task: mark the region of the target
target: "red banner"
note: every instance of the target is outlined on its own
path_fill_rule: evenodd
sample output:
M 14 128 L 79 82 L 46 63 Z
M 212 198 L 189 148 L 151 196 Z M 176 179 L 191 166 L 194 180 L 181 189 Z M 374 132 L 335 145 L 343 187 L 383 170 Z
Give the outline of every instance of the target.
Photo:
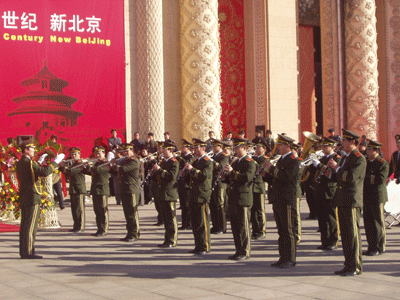
M 42 144 L 53 134 L 58 135 L 58 142 L 66 147 L 77 146 L 81 148 L 84 156 L 88 155 L 96 139 L 109 137 L 111 128 L 116 128 L 121 138 L 125 132 L 126 125 L 125 108 L 124 15 L 124 0 L 74 0 L 62 1 L 40 0 L 1 0 L 0 11 L 1 16 L 0 35 L 1 58 L 0 63 L 0 84 L 2 108 L 0 114 L 0 141 L 4 146 L 8 137 L 14 138 L 18 135 L 34 135 Z

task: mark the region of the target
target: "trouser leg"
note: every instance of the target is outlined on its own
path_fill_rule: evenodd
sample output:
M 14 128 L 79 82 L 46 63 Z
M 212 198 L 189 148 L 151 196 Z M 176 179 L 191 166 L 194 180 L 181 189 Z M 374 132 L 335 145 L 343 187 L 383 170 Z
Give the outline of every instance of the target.
M 21 206 L 21 223 L 19 239 L 20 239 L 20 256 L 25 259 L 27 256 L 35 254 L 34 245 L 40 213 L 40 209 L 39 204 L 35 204 L 37 205 Z

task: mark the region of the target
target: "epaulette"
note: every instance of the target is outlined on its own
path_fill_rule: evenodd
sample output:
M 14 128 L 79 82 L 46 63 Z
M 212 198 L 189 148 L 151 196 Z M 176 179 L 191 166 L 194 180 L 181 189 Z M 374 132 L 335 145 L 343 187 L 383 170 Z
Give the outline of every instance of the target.
M 253 159 L 249 157 L 246 157 L 246 160 L 250 162 L 254 160 Z
M 335 157 L 338 158 L 343 158 L 339 155 L 337 153 Z
M 175 158 L 170 159 L 175 162 L 177 162 L 177 159 Z
M 209 161 L 210 161 L 210 157 L 209 156 L 205 156 L 204 159 L 204 160 Z
M 296 159 L 296 157 L 292 154 L 290 157 L 293 159 Z
M 378 161 L 382 163 L 385 161 L 383 158 L 379 158 Z
M 264 154 L 263 158 L 267 159 L 271 158 L 269 156 L 265 155 Z
M 361 157 L 363 155 L 359 152 L 357 150 L 354 154 L 358 157 Z

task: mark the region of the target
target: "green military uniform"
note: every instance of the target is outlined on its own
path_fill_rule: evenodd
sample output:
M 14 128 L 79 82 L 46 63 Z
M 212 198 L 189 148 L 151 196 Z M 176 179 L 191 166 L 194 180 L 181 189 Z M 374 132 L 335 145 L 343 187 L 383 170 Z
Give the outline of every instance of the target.
M 140 235 L 140 229 L 138 209 L 140 197 L 140 188 L 139 184 L 140 174 L 140 162 L 133 156 L 129 157 L 124 157 L 120 163 L 113 166 L 113 170 L 118 174 L 119 190 L 125 218 L 127 223 L 126 224 L 127 233 L 126 237 L 120 240 L 127 241 L 137 240 Z M 129 144 L 122 144 L 122 151 L 134 148 Z
M 368 244 L 368 249 L 365 254 L 370 256 L 374 255 L 381 254 L 385 251 L 386 238 L 384 214 L 384 205 L 388 200 L 386 182 L 389 172 L 389 165 L 384 159 L 378 156 L 373 161 L 369 160 L 367 163 L 365 179 L 364 178 L 363 208 L 364 226 Z M 367 145 L 367 147 L 372 147 L 380 150 L 380 144 L 371 140 Z
M 347 155 L 343 157 L 337 170 L 337 188 L 333 200 L 333 205 L 338 208 L 338 216 L 344 255 L 345 257 L 345 269 L 335 272 L 335 274 L 346 275 L 360 274 L 362 271 L 362 247 L 360 227 L 360 217 L 363 204 L 363 185 L 366 169 L 366 158 L 356 148 Z M 355 140 L 360 137 L 356 134 L 343 128 L 343 139 Z
M 87 167 L 84 171 L 84 173 L 92 176 L 92 181 L 91 185 L 90 192 L 93 198 L 93 207 L 96 217 L 97 231 L 93 236 L 102 236 L 108 234 L 109 222 L 108 199 L 110 193 L 109 186 L 109 168 L 107 164 L 107 160 L 106 159 L 102 160 L 98 160 L 93 167 Z M 96 146 L 94 152 L 99 151 L 99 149 L 105 149 L 102 147 Z
M 227 178 L 230 182 L 229 189 L 229 210 L 230 220 L 236 251 L 234 255 L 229 258 L 236 260 L 250 257 L 251 251 L 250 219 L 250 211 L 253 204 L 253 184 L 248 185 L 252 180 L 256 171 L 256 165 L 253 159 L 246 155 L 232 162 L 231 166 L 233 170 Z M 233 139 L 234 146 L 245 145 L 246 141 L 239 139 Z
M 45 177 L 51 174 L 58 165 L 54 162 L 50 165 L 46 167 L 41 167 L 37 162 L 32 160 L 29 156 L 23 155 L 16 165 L 16 171 L 19 183 L 19 196 L 21 211 L 20 240 L 20 254 L 21 258 L 42 258 L 35 255 L 35 250 L 34 245 L 40 212 L 40 205 L 42 198 L 42 190 L 40 184 L 39 177 Z M 22 145 L 22 148 L 34 147 L 33 143 L 26 143 L 26 145 Z
M 296 244 L 299 244 L 301 241 L 302 231 L 302 227 L 300 209 L 300 202 L 302 195 L 301 181 L 303 174 L 304 169 L 299 167 L 297 176 L 296 181 L 296 196 L 293 205 L 291 206 L 292 214 L 291 214 L 293 221 L 293 231 L 295 239 Z M 300 165 L 303 160 L 302 158 L 298 157 L 297 157 L 299 164 Z
M 211 195 L 212 182 L 213 162 L 207 155 L 203 155 L 203 156 L 195 160 L 192 165 L 193 167 L 190 171 L 190 190 L 189 194 L 190 202 L 190 209 L 192 224 L 192 230 L 194 235 L 195 247 L 192 253 L 202 254 L 210 251 L 210 233 L 209 210 L 209 203 Z M 195 139 L 195 146 L 202 145 L 206 146 L 204 142 Z
M 214 166 L 213 170 L 212 191 L 210 203 L 210 210 L 211 218 L 213 226 L 210 232 L 219 234 L 220 233 L 226 233 L 226 217 L 224 205 L 225 200 L 226 196 L 226 192 L 227 184 L 221 181 L 216 183 L 218 176 L 222 171 L 229 161 L 229 157 L 221 151 L 218 153 L 212 156 Z M 220 145 L 222 148 L 222 141 L 216 140 L 218 139 L 213 139 L 212 144 L 215 145 Z
M 267 223 L 265 209 L 265 193 L 266 189 L 265 187 L 265 183 L 262 176 L 258 175 L 254 180 L 253 187 L 253 205 L 251 209 L 252 234 L 252 239 L 258 239 L 266 236 L 266 224 Z M 265 155 L 261 155 L 259 156 L 253 156 L 254 160 L 261 168 L 265 161 L 269 157 Z
M 297 189 L 297 180 L 299 172 L 299 160 L 290 152 L 288 152 L 279 159 L 275 166 L 271 166 L 268 172 L 273 176 L 273 180 L 269 194 L 270 202 L 273 206 L 274 217 L 277 225 L 279 238 L 278 241 L 279 253 L 280 257 L 277 263 L 273 264 L 274 266 L 281 267 L 287 267 L 294 266 L 296 262 L 296 243 L 294 235 L 294 228 L 293 228 L 295 216 L 293 216 L 292 206 L 295 204 Z M 284 143 L 289 144 L 293 143 L 293 139 L 286 136 L 279 135 L 277 142 L 277 144 Z
M 332 203 L 337 186 L 336 177 L 336 172 L 331 168 L 327 167 L 328 161 L 332 159 L 339 164 L 341 160 L 340 156 L 334 152 L 330 154 L 323 156 L 317 166 L 315 193 L 315 198 L 318 209 L 318 222 L 321 235 L 321 244 L 317 249 L 332 250 L 336 248 L 339 240 L 338 231 L 337 214 L 337 210 Z M 323 138 L 322 144 L 335 146 L 336 141 L 328 138 Z
M 83 164 L 81 160 L 76 160 L 70 167 L 66 166 L 60 167 L 60 171 L 69 176 L 69 190 L 71 205 L 71 211 L 74 223 L 72 231 L 74 232 L 85 231 L 85 199 L 86 191 L 85 176 L 81 168 L 76 166 Z M 75 147 L 69 152 L 78 151 Z
M 157 197 L 160 200 L 161 210 L 163 217 L 165 229 L 164 243 L 158 246 L 164 248 L 171 247 L 175 247 L 177 243 L 178 231 L 176 212 L 176 203 L 178 198 L 177 191 L 173 186 L 176 180 L 179 170 L 179 163 L 176 158 L 172 157 L 164 160 L 156 174 L 158 180 Z M 170 149 L 174 149 L 175 145 L 169 145 L 169 143 L 164 143 L 163 148 L 171 146 Z
M 182 225 L 179 229 L 187 230 L 191 228 L 191 222 L 189 204 L 189 194 L 190 188 L 189 190 L 190 177 L 187 173 L 187 170 L 183 170 L 186 163 L 191 163 L 193 157 L 192 153 L 188 153 L 188 154 L 177 157 L 179 164 L 179 168 L 181 173 L 179 181 L 177 183 L 178 192 L 180 205 L 182 210 L 181 214 L 182 220 Z

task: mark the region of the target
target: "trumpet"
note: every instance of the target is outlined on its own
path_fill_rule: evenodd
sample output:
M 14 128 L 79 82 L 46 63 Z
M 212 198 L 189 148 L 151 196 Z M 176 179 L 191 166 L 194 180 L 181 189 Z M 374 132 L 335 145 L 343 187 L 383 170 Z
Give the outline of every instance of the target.
M 302 168 L 308 166 L 312 164 L 313 160 L 317 160 L 319 161 L 324 155 L 323 151 L 321 150 L 318 151 L 310 154 L 309 157 L 308 157 L 300 163 L 300 167 Z
M 96 163 L 99 160 L 97 159 L 83 159 L 82 158 L 81 163 L 80 163 L 72 167 L 71 166 L 71 170 L 77 168 L 78 168 L 86 164 L 92 165 Z
M 158 156 L 156 155 L 159 153 L 155 152 L 147 156 L 140 159 L 140 162 L 144 162 L 143 163 L 148 161 L 148 159 L 154 156 Z
M 251 185 L 256 179 L 264 170 L 264 165 L 262 165 L 256 170 L 255 174 L 250 182 L 247 183 L 247 186 L 250 187 Z M 280 159 L 281 155 L 276 155 L 273 159 L 269 159 L 270 163 L 274 166 L 276 166 L 277 161 Z

